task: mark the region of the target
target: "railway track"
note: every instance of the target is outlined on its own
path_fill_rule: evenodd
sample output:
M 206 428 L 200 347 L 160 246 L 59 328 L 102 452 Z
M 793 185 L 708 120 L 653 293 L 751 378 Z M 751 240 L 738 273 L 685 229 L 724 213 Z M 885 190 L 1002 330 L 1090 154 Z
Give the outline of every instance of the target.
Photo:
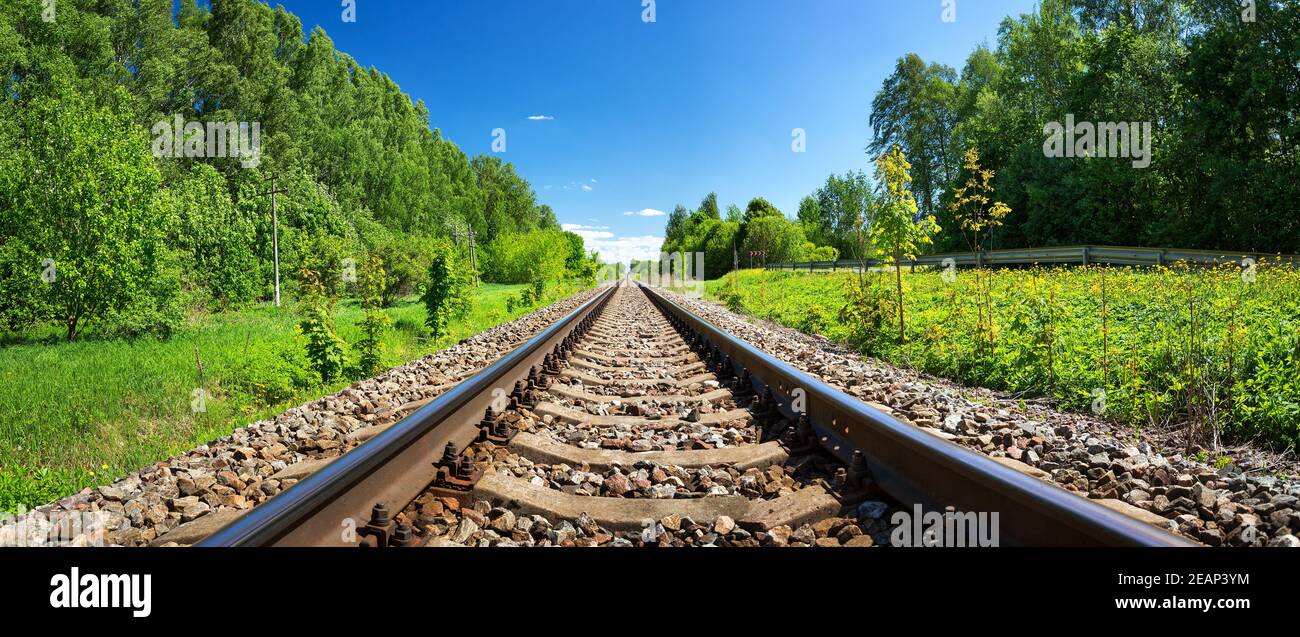
M 316 546 L 765 546 L 798 545 L 868 547 L 894 543 L 894 514 L 932 513 L 942 520 L 997 520 L 994 526 L 934 539 L 965 545 L 990 542 L 1007 545 L 1191 545 L 1187 540 L 1064 491 L 898 421 L 735 338 L 652 289 L 628 284 L 610 287 L 509 354 L 365 443 L 199 543 L 205 546 L 311 545 Z

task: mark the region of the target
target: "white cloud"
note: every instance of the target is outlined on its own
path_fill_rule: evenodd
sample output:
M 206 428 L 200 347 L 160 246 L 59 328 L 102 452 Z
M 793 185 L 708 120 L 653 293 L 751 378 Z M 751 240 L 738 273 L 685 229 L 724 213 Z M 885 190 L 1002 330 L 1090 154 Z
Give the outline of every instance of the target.
M 527 117 L 528 120 L 535 121 L 550 121 L 556 119 L 552 116 L 544 115 L 533 115 Z
M 589 192 L 593 190 L 593 187 L 587 184 L 581 184 L 580 189 L 586 192 Z
M 664 216 L 666 213 L 660 210 L 648 208 L 637 211 L 631 211 L 623 212 L 624 216 L 630 216 L 653 217 Z
M 642 236 L 621 236 L 588 238 L 584 237 L 584 244 L 587 251 L 596 250 L 600 255 L 601 260 L 605 262 L 619 262 L 626 263 L 632 260 L 658 260 L 664 238 L 662 236 L 646 235 Z
M 655 260 L 659 258 L 663 237 L 650 235 L 640 236 L 619 236 L 609 230 L 608 226 L 598 225 L 594 226 L 581 224 L 566 223 L 561 226 L 565 231 L 573 232 L 583 238 L 586 251 L 596 250 L 599 254 L 602 261 L 627 263 L 632 260 Z

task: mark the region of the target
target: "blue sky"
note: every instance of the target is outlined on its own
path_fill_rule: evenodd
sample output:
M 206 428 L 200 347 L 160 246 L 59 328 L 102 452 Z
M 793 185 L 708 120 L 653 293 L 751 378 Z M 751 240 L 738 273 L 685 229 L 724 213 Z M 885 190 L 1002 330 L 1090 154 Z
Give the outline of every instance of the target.
M 956 0 L 956 22 L 942 21 L 943 0 L 656 0 L 654 23 L 643 22 L 642 0 L 356 0 L 356 22 L 342 22 L 343 0 L 278 0 L 303 20 L 305 30 L 321 25 L 340 50 L 389 74 L 412 98 L 425 100 L 432 124 L 471 155 L 491 152 L 494 128 L 507 132 L 504 158 L 534 185 L 539 201 L 553 206 L 561 223 L 578 232 L 608 260 L 644 258 L 658 252 L 666 216 L 678 202 L 693 210 L 706 193 L 716 191 L 723 207 L 762 195 L 792 217 L 800 199 L 820 186 L 829 174 L 868 168 L 869 112 L 871 99 L 900 56 L 912 52 L 959 69 L 978 43 L 994 44 L 1000 20 L 1032 9 L 1034 0 Z M 806 153 L 791 152 L 792 129 L 806 130 Z

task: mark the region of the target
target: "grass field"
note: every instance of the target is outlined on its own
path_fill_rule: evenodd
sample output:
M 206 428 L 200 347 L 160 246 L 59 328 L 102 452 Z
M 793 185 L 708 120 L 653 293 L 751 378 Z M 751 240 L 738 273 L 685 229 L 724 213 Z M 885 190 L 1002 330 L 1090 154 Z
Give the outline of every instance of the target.
M 0 511 L 45 503 L 87 487 L 111 482 L 113 478 L 227 434 L 238 427 L 346 387 L 350 379 L 322 385 L 305 360 L 303 337 L 294 330 L 300 318 L 291 303 L 279 310 L 267 304 L 238 311 L 194 317 L 181 332 L 168 339 L 61 341 L 56 327 L 5 335 L 0 351 Z M 505 299 L 525 286 L 485 284 L 477 293 L 474 309 L 465 320 L 453 322 L 449 334 L 436 344 L 424 337 L 425 308 L 413 296 L 387 311 L 394 324 L 384 338 L 384 364 L 389 367 L 423 356 L 475 333 L 532 311 L 530 307 L 507 312 Z M 336 321 L 340 335 L 351 345 L 361 340 L 360 323 L 363 313 L 356 300 L 344 300 L 337 305 Z M 197 387 L 210 393 L 205 412 L 195 413 L 190 405 Z M 546 303 L 572 293 L 576 288 L 550 290 Z M 196 351 L 204 370 L 201 379 L 196 364 Z M 355 351 L 348 352 L 350 362 L 356 362 Z
M 1294 448 L 1300 438 L 1300 271 L 1259 267 L 1245 276 L 1235 265 L 1214 269 L 1175 267 L 1147 270 L 1103 267 L 962 271 L 948 277 L 937 271 L 905 273 L 906 342 L 899 343 L 894 271 L 866 275 L 746 271 L 706 283 L 706 295 L 747 313 L 847 344 L 869 356 L 977 386 L 1060 399 L 1067 408 L 1092 411 L 1138 430 L 1150 426 L 1186 426 L 1197 444 L 1211 448 L 1219 433 L 1234 441 L 1257 440 L 1277 448 Z

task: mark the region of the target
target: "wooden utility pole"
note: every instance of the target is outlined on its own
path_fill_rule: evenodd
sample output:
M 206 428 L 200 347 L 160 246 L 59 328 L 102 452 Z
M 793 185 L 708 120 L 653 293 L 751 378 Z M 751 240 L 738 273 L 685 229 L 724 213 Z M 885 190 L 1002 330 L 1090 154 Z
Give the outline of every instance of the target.
M 274 300 L 276 308 L 281 306 L 281 295 L 278 250 L 278 218 L 276 206 L 276 194 L 287 194 L 287 189 L 277 189 L 276 184 L 276 179 L 273 175 L 269 180 L 271 183 L 271 190 L 256 194 L 259 196 L 271 195 L 273 226 L 273 251 L 275 286 Z

